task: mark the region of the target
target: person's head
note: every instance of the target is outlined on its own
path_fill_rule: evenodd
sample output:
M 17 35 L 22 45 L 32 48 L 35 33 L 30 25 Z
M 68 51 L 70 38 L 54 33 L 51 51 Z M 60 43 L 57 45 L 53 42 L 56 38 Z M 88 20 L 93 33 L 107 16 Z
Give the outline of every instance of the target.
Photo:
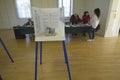
M 101 9 L 97 8 L 94 10 L 94 13 L 99 19 L 100 15 L 100 10 Z
M 77 17 L 79 15 L 76 13 L 74 13 L 74 16 Z
M 32 20 L 30 19 L 28 19 L 28 22 L 32 22 Z
M 90 14 L 88 13 L 90 12 L 86 11 L 84 12 L 84 16 L 86 16 Z

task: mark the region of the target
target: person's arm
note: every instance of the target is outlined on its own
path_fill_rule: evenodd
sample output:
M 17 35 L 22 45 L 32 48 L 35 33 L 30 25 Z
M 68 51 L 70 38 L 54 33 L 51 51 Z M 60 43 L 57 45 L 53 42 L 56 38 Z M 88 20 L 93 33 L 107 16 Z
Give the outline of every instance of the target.
M 27 22 L 24 24 L 25 26 L 29 25 L 29 22 Z
M 80 17 L 79 16 L 78 14 L 77 18 L 78 16 L 78 23 L 82 21 Z
M 90 15 L 88 15 L 88 24 L 90 21 Z
M 32 20 L 32 26 L 34 26 L 34 22 Z
M 70 22 L 74 21 L 73 20 L 73 14 L 70 18 Z
M 85 20 L 83 15 L 82 18 L 82 22 L 84 25 Z

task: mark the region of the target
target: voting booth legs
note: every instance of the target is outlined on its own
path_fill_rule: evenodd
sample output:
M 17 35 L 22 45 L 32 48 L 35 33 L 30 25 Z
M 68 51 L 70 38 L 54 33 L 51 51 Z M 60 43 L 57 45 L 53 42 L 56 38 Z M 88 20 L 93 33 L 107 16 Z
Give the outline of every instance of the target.
M 12 57 L 6 47 L 1 38 L 0 37 L 0 42 L 2 45 L 8 56 L 12 63 L 14 63 L 14 59 L 13 61 Z
M 69 80 L 72 80 L 71 77 L 70 69 L 69 64 L 67 53 L 67 51 L 65 41 L 62 41 L 64 53 L 65 61 L 67 68 Z
M 0 80 L 3 80 L 1 76 L 0 74 Z
M 70 70 L 68 58 L 67 53 L 65 41 L 62 41 L 63 49 L 64 53 L 65 61 L 67 68 L 69 80 L 72 80 Z M 36 47 L 35 51 L 36 49 L 35 54 L 35 73 L 34 80 L 37 80 L 37 72 L 38 66 L 37 68 L 38 64 L 38 61 L 37 63 L 38 57 L 38 42 L 36 42 Z M 42 41 L 40 41 L 40 64 L 42 64 Z

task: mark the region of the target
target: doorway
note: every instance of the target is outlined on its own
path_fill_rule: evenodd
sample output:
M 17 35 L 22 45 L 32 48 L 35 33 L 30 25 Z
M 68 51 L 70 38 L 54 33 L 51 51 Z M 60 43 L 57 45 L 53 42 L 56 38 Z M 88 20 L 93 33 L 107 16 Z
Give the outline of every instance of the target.
M 119 33 L 120 25 L 120 0 L 111 0 L 110 5 L 110 7 L 108 17 L 106 26 L 105 37 L 118 37 Z

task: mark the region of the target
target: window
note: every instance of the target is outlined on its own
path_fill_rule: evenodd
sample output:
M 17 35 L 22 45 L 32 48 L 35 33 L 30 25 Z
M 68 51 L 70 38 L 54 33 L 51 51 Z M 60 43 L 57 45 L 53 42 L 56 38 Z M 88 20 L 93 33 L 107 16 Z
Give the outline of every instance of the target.
M 18 16 L 20 18 L 31 18 L 31 7 L 30 0 L 16 0 L 16 4 Z
M 64 16 L 66 17 L 70 17 L 70 16 L 72 13 L 73 0 L 59 0 L 58 5 L 59 3 L 58 7 L 60 8 L 64 8 Z

